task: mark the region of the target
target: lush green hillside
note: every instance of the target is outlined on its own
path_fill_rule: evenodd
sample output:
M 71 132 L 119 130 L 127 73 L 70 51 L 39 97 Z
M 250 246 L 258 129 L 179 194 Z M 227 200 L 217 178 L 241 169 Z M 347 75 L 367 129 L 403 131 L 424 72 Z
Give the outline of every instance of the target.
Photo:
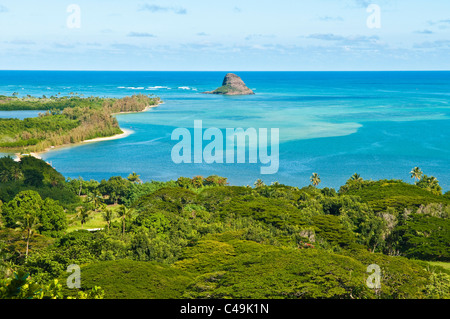
M 357 186 L 350 182 L 337 192 L 332 189 L 309 186 L 302 188 L 276 184 L 268 186 L 259 181 L 252 187 L 227 186 L 226 179 L 216 176 L 187 178 L 182 176 L 177 181 L 142 183 L 134 172 L 126 178 L 116 176 L 101 181 L 67 180 L 43 161 L 26 157 L 20 164 L 6 158 L 0 161 L 0 175 L 7 179 L 0 187 L 1 208 L 0 251 L 0 270 L 10 278 L 13 271 L 23 274 L 28 273 L 37 284 L 45 285 L 57 278 L 64 284 L 69 264 L 81 265 L 83 296 L 99 296 L 99 285 L 108 298 L 450 298 L 450 275 L 448 270 L 439 266 L 450 261 L 450 227 L 448 197 L 417 185 L 408 185 L 399 181 L 379 181 Z M 367 285 L 369 264 L 380 267 L 381 288 L 374 290 Z M 387 206 L 397 194 L 407 200 L 399 205 Z M 78 295 L 78 290 L 70 290 L 58 286 L 62 296 Z M 101 230 L 87 231 L 87 225 L 93 225 Z
M 442 203 L 446 205 L 450 205 L 450 197 L 446 196 L 440 196 L 439 192 L 431 192 L 424 188 L 419 187 L 396 180 L 382 180 L 378 181 L 367 181 L 359 183 L 348 184 L 340 189 L 342 194 L 359 196 L 362 200 L 366 202 L 376 211 L 381 211 L 390 207 L 398 209 L 411 208 L 417 208 L 423 205 L 434 203 Z
M 90 287 L 100 286 L 105 292 L 105 298 L 112 299 L 171 299 L 180 298 L 193 280 L 193 275 L 184 271 L 168 265 L 151 262 L 147 262 L 128 260 L 119 260 L 115 261 L 107 261 L 94 263 L 87 265 L 82 268 L 83 278 L 82 285 L 84 290 Z M 72 293 L 69 289 L 67 293 Z
M 63 176 L 48 164 L 42 160 L 29 156 L 23 156 L 20 162 L 15 162 L 12 158 L 8 157 L 0 158 L 0 201 L 6 203 L 10 201 L 19 193 L 26 190 L 33 190 L 39 193 L 42 198 L 50 198 L 58 201 L 67 209 L 68 209 L 80 203 L 79 197 L 67 188 L 64 176 Z
M 239 299 L 258 298 L 262 299 L 287 298 L 291 299 L 304 298 L 373 298 L 377 297 L 374 291 L 368 288 L 365 283 L 367 276 L 367 263 L 379 263 L 385 273 L 380 297 L 395 298 L 423 298 L 427 296 L 423 288 L 429 275 L 421 266 L 402 258 L 389 258 L 379 254 L 374 255 L 361 252 L 361 261 L 355 258 L 317 249 L 297 249 L 260 244 L 253 241 L 240 240 L 241 232 L 230 232 L 199 241 L 195 246 L 187 248 L 179 261 L 172 265 L 126 260 L 108 261 L 90 264 L 82 268 L 84 289 L 90 289 L 99 285 L 106 291 L 105 298 L 228 298 Z

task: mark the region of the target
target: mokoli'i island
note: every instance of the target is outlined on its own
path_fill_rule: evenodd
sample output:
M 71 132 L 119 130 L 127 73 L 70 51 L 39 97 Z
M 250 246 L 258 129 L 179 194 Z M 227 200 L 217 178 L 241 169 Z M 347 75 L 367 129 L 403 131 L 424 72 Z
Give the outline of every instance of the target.
M 232 73 L 228 73 L 225 77 L 223 81 L 222 86 L 218 88 L 213 91 L 203 93 L 207 94 L 211 94 L 234 95 L 250 95 L 255 93 L 247 87 L 240 77 Z
M 179 7 L 160 2 L 135 7 L 114 2 L 109 9 L 124 18 L 112 25 L 101 14 L 98 21 L 76 20 L 97 6 L 72 5 L 62 12 L 64 25 L 49 18 L 35 27 L 43 35 L 55 31 L 51 42 L 18 28 L 1 43 L 0 76 L 0 299 L 94 299 L 259 300 L 297 299 L 450 299 L 450 76 L 447 51 L 441 45 L 448 3 L 437 0 L 446 10 L 432 6 L 426 11 L 412 3 L 408 11 L 417 17 L 414 23 L 397 23 L 388 27 L 405 38 L 401 45 L 378 27 L 378 14 L 403 17 L 397 7 L 365 6 L 358 0 L 327 9 L 315 2 L 308 3 L 308 10 L 291 3 L 301 17 L 261 4 L 257 19 L 250 5 L 239 3 L 210 4 L 201 0 L 202 8 L 214 16 L 214 24 L 198 17 L 198 3 Z M 187 304 L 166 310 L 178 315 L 202 313 L 213 317 L 219 311 Z M 0 22 L 16 26 L 17 6 L 8 1 L 0 6 Z M 283 18 L 268 32 L 262 21 L 273 21 L 280 14 Z M 252 21 L 252 31 L 243 35 L 243 21 Z

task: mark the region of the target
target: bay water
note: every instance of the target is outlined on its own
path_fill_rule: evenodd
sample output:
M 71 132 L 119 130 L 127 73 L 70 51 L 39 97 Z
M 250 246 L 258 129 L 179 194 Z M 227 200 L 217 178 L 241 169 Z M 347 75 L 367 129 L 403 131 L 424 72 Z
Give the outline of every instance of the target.
M 58 148 L 41 155 L 66 177 L 102 180 L 117 175 L 126 177 L 132 172 L 138 173 L 143 181 L 176 179 L 181 176 L 218 175 L 227 177 L 231 185 L 252 185 L 258 178 L 269 184 L 274 181 L 298 187 L 309 185 L 311 173 L 318 173 L 322 181 L 320 187 L 339 188 L 352 174 L 359 173 L 363 179 L 400 179 L 412 183 L 409 172 L 417 165 L 428 175 L 436 176 L 445 191 L 450 190 L 450 72 L 236 72 L 256 94 L 247 96 L 229 96 L 201 94 L 221 86 L 225 72 L 158 72 L 48 71 L 0 71 L 0 95 L 10 95 L 16 91 L 20 96 L 35 96 L 77 93 L 86 96 L 122 97 L 140 93 L 158 95 L 165 103 L 146 112 L 116 115 L 121 127 L 134 132 L 125 138 Z M 193 128 L 194 120 L 201 120 L 204 128 L 257 128 L 279 128 L 279 171 L 272 175 L 262 175 L 260 171 L 261 163 L 251 164 L 224 163 L 220 164 L 175 164 L 171 157 L 171 150 L 178 141 L 173 141 L 170 136 L 175 128 Z M 0 112 L 0 117 L 18 117 L 37 116 L 36 112 L 19 111 L 12 113 Z

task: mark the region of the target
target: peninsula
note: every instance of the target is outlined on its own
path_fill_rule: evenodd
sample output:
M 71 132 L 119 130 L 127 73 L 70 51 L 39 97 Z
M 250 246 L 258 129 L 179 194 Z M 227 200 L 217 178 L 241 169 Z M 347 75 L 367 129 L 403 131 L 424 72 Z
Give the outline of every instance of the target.
M 80 97 L 81 96 L 40 98 L 27 97 L 21 98 L 0 96 L 0 110 L 43 110 L 39 117 L 22 119 L 0 119 L 0 150 L 10 152 L 30 153 L 44 151 L 59 146 L 77 143 L 121 136 L 126 133 L 120 127 L 114 115 L 119 113 L 142 112 L 152 107 L 158 106 L 161 102 L 159 98 L 138 94 L 130 97 L 118 98 Z
M 240 77 L 232 73 L 227 73 L 223 81 L 222 86 L 213 91 L 204 92 L 202 93 L 209 94 L 233 95 L 251 95 L 256 94 L 252 90 L 248 88 Z

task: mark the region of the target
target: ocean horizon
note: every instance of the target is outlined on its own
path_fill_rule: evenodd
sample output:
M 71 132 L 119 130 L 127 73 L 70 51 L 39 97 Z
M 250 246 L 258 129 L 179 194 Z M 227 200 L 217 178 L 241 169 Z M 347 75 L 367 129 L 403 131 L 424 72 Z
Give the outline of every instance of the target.
M 231 185 L 251 185 L 259 178 L 267 184 L 277 181 L 284 184 L 302 187 L 310 184 L 311 173 L 318 173 L 322 181 L 320 187 L 339 188 L 352 174 L 357 173 L 366 180 L 399 179 L 412 183 L 409 172 L 417 165 L 429 176 L 435 176 L 445 192 L 450 189 L 450 151 L 448 144 L 450 137 L 450 71 L 198 71 L 0 71 L 0 95 L 10 95 L 16 91 L 20 96 L 67 95 L 73 93 L 103 97 L 122 97 L 134 94 L 153 94 L 161 98 L 165 104 L 142 113 L 116 115 L 121 127 L 134 132 L 125 138 L 54 149 L 42 155 L 43 159 L 49 162 L 66 177 L 102 180 L 117 175 L 125 177 L 132 172 L 138 173 L 143 181 L 176 179 L 181 176 L 216 175 L 227 177 Z M 204 128 L 278 128 L 280 132 L 280 160 L 278 173 L 271 175 L 260 175 L 260 164 L 174 164 L 171 158 L 171 149 L 178 142 L 170 140 L 172 131 L 177 128 L 193 129 L 194 120 L 202 120 Z M 201 94 L 221 86 L 224 75 L 229 72 L 237 73 L 256 94 L 249 96 L 226 96 Z M 27 110 L 7 113 L 0 112 L 0 117 L 12 117 L 37 116 L 37 113 L 21 113 Z

